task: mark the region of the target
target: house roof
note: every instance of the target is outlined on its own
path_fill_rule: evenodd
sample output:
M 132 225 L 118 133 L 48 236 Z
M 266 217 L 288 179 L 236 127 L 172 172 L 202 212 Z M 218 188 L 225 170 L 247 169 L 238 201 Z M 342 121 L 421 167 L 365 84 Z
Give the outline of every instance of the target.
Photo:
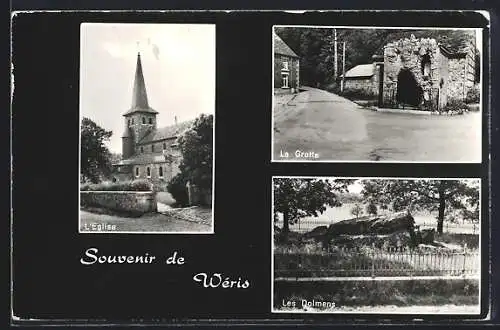
M 439 44 L 439 48 L 442 54 L 449 58 L 458 58 L 465 57 L 467 53 L 463 50 L 453 51 L 448 47 L 442 44 Z
M 170 139 L 175 138 L 191 127 L 195 120 L 189 120 L 165 127 L 150 131 L 144 138 L 139 141 L 138 144 L 139 145 L 147 144 L 156 141 Z
M 125 116 L 137 112 L 153 113 L 154 114 L 159 113 L 151 108 L 148 103 L 147 93 L 144 79 L 141 60 L 139 52 L 137 58 L 136 69 L 133 88 L 132 102 L 131 107 L 124 115 Z
M 298 58 L 299 56 L 281 39 L 275 32 L 274 34 L 274 53 L 277 54 L 284 55 Z
M 372 64 L 361 64 L 352 68 L 346 72 L 345 77 L 348 78 L 352 78 L 369 77 L 373 76 L 374 72 L 374 65 Z

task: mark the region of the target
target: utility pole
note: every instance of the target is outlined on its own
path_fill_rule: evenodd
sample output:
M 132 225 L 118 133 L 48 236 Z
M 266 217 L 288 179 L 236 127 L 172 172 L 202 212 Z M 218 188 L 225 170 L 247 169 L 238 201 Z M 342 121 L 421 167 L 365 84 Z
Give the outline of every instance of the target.
M 337 32 L 335 28 L 334 31 L 334 81 L 337 81 L 338 71 L 337 56 L 338 58 L 337 51 Z
M 342 74 L 341 87 L 341 91 L 342 93 L 344 89 L 345 77 L 345 54 L 346 44 L 344 40 L 343 42 L 343 52 L 342 57 L 343 61 L 342 66 Z

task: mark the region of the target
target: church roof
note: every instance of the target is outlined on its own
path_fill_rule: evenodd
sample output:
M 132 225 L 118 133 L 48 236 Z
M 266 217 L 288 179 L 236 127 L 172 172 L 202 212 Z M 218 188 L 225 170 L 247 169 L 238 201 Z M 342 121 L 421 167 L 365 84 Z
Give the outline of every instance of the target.
M 144 136 L 144 138 L 138 142 L 138 145 L 151 143 L 152 142 L 162 140 L 175 138 L 191 127 L 195 120 L 191 120 L 187 121 L 181 122 L 180 123 L 161 128 L 157 128 L 156 130 L 152 130 L 151 132 Z
M 131 108 L 123 115 L 126 116 L 136 112 L 140 112 L 153 113 L 159 113 L 153 109 L 149 106 L 142 66 L 140 55 L 138 52 L 137 58 L 136 69 L 133 88 L 133 94 Z
M 354 78 L 369 77 L 373 76 L 374 72 L 374 65 L 372 64 L 361 64 L 352 68 L 346 72 L 345 77 L 348 78 Z
M 275 32 L 274 34 L 274 53 L 277 54 L 289 56 L 298 58 L 299 56 L 281 39 Z

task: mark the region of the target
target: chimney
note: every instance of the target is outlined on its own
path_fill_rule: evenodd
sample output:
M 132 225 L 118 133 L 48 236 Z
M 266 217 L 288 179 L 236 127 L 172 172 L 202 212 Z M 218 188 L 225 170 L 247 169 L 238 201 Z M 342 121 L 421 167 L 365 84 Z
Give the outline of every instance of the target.
M 177 124 L 177 116 L 174 116 L 174 122 L 176 126 Z

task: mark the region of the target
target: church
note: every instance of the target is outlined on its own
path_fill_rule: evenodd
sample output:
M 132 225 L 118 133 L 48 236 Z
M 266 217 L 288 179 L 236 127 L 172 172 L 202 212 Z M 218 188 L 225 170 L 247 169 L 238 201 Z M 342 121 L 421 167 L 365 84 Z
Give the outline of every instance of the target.
M 123 114 L 124 120 L 124 131 L 122 137 L 122 160 L 113 165 L 113 181 L 124 181 L 138 179 L 147 179 L 159 186 L 163 186 L 171 180 L 179 171 L 179 167 L 182 156 L 176 142 L 178 137 L 192 126 L 194 120 L 181 122 L 167 127 L 157 128 L 157 121 L 159 113 L 149 105 L 143 72 L 140 53 L 138 53 L 133 89 L 132 102 L 131 107 Z

